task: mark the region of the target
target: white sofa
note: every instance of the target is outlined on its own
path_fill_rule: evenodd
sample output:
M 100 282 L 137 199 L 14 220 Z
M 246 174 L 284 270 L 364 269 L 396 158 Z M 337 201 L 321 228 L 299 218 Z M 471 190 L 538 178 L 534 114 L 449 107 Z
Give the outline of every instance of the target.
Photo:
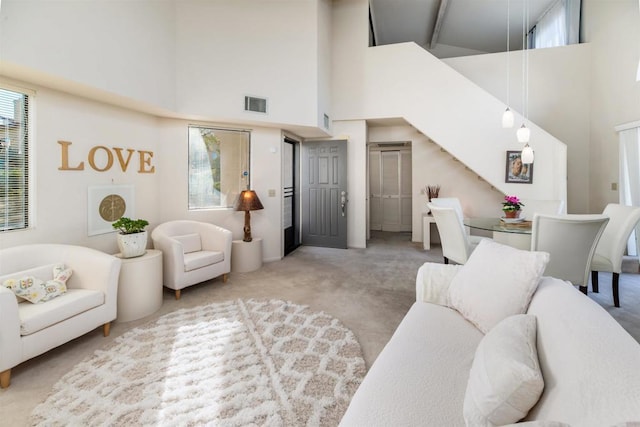
M 115 257 L 93 249 L 77 246 L 58 244 L 30 244 L 0 250 L 0 384 L 4 389 L 10 385 L 11 369 L 22 362 L 41 354 L 101 326 L 106 337 L 110 331 L 110 324 L 117 316 L 117 292 L 121 260 Z M 11 290 L 1 285 L 8 279 L 34 276 L 46 281 L 52 278 L 52 265 L 62 263 L 68 268 L 72 268 L 72 274 L 66 283 L 67 292 L 44 303 L 35 304 L 25 301 L 18 303 L 18 299 Z
M 640 421 L 640 345 L 601 307 L 568 283 L 554 278 L 542 277 L 526 312 L 536 316 L 537 328 L 537 352 L 544 385 L 540 398 L 523 421 L 537 421 L 532 425 L 547 426 L 571 425 L 580 427 L 620 425 L 627 422 Z M 485 335 L 455 309 L 447 306 L 446 297 L 436 303 L 424 302 L 437 300 L 430 285 L 431 280 L 449 281 L 466 266 L 426 264 L 419 270 L 416 283 L 417 299 L 363 380 L 341 422 L 340 426 L 464 426 L 465 396 L 476 349 Z M 468 423 L 466 425 L 493 425 Z

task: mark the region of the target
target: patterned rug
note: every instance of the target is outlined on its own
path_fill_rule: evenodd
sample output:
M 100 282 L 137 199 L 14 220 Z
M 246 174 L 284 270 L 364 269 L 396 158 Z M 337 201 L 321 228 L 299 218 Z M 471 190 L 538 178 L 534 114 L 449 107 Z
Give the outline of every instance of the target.
M 121 336 L 107 349 L 97 351 L 60 379 L 47 399 L 35 408 L 30 419 L 32 425 L 171 426 L 201 425 L 240 426 L 334 426 L 338 424 L 366 370 L 360 347 L 354 335 L 337 320 L 324 313 L 311 311 L 308 307 L 277 300 L 237 300 L 181 310 L 163 316 L 154 322 L 127 332 Z

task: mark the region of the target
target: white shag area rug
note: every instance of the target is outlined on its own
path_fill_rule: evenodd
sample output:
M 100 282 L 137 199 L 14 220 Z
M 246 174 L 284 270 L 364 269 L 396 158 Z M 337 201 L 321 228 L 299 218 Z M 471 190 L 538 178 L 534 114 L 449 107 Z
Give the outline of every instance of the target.
M 366 371 L 360 347 L 354 335 L 336 319 L 322 312 L 314 312 L 307 307 L 279 300 L 236 300 L 180 310 L 163 316 L 154 322 L 127 332 L 121 336 L 107 349 L 99 350 L 61 378 L 45 401 L 35 408 L 30 419 L 32 425 L 169 426 L 211 425 L 230 426 L 334 426 L 338 424 Z

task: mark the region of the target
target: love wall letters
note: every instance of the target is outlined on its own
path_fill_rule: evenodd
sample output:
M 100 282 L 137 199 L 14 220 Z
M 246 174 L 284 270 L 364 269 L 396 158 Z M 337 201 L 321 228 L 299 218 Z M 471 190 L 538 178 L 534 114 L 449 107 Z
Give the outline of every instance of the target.
M 154 153 L 151 151 L 128 149 L 117 147 L 94 146 L 88 151 L 87 160 L 90 166 L 94 171 L 103 172 L 110 170 L 114 165 L 114 159 L 117 161 L 122 171 L 126 172 L 133 158 L 137 157 L 138 173 L 155 173 L 155 167 L 151 163 Z M 83 160 L 73 166 L 70 165 L 69 156 L 70 147 L 73 142 L 63 141 L 57 141 L 61 148 L 61 164 L 58 170 L 77 171 L 82 171 L 86 166 Z

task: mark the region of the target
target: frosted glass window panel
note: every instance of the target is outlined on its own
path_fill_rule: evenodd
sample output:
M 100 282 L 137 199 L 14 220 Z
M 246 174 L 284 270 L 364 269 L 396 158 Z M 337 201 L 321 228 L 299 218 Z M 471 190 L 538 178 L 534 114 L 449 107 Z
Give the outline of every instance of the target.
M 250 131 L 221 129 L 199 126 L 189 126 L 188 136 L 189 150 L 189 177 L 188 181 L 189 191 L 189 210 L 220 208 L 232 208 L 238 196 L 242 190 L 249 188 L 250 176 L 249 164 L 250 136 Z
M 283 228 L 290 228 L 293 224 L 293 197 L 285 197 L 283 203 Z

